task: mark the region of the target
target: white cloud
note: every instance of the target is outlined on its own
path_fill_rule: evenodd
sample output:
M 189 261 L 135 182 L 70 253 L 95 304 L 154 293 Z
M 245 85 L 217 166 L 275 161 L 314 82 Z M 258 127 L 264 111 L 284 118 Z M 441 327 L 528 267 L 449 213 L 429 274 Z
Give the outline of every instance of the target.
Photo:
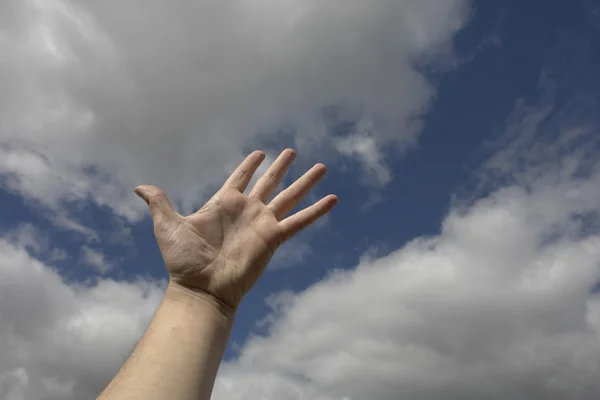
M 104 254 L 100 251 L 92 248 L 86 245 L 81 247 L 80 256 L 80 260 L 86 265 L 94 269 L 102 275 L 104 275 L 114 268 L 114 264 L 106 260 Z
M 434 94 L 434 89 L 414 67 L 415 60 L 435 61 L 437 55 L 448 55 L 451 36 L 464 24 L 467 14 L 467 0 L 285 1 L 205 1 L 195 2 L 129 1 L 7 0 L 0 5 L 0 46 L 4 60 L 0 65 L 0 175 L 7 177 L 10 189 L 56 210 L 66 210 L 65 201 L 90 200 L 132 220 L 138 218 L 146 207 L 130 193 L 134 185 L 147 182 L 160 185 L 188 211 L 207 184 L 220 181 L 229 165 L 240 160 L 243 153 L 264 138 L 277 138 L 282 125 L 295 131 L 294 142 L 308 154 L 322 158 L 337 148 L 332 128 L 322 110 L 335 106 L 339 120 L 364 120 L 374 126 L 368 139 L 355 138 L 356 143 L 368 141 L 368 152 L 342 151 L 346 155 L 358 155 L 368 168 L 376 168 L 379 181 L 386 182 L 389 174 L 375 157 L 387 143 L 393 142 L 399 150 L 411 145 L 420 131 L 420 118 Z
M 25 249 L 30 254 L 37 258 L 42 258 L 51 264 L 60 261 L 64 261 L 69 257 L 65 250 L 57 247 L 52 247 L 51 242 L 48 237 L 43 234 L 31 223 L 24 223 L 12 229 L 10 229 L 2 233 L 1 236 L 6 242 L 14 246 Z
M 594 399 L 600 391 L 600 298 L 589 291 L 600 276 L 600 230 L 591 224 L 600 217 L 600 161 L 586 150 L 585 141 L 544 162 L 545 168 L 538 168 L 539 152 L 527 151 L 532 146 L 540 149 L 538 140 L 525 147 L 508 144 L 513 157 L 526 158 L 526 163 L 507 164 L 503 174 L 522 177 L 471 203 L 457 202 L 442 223 L 440 235 L 415 240 L 383 258 L 364 257 L 356 268 L 338 272 L 300 293 L 287 293 L 268 298 L 274 312 L 260 323 L 271 324 L 267 336 L 250 338 L 237 359 L 223 365 L 215 390 L 214 400 L 293 399 L 426 399 L 449 398 L 472 399 Z M 93 288 L 67 286 L 51 268 L 30 257 L 20 244 L 0 240 L 0 396 L 9 399 L 91 399 L 117 370 L 143 329 L 161 295 L 160 285 L 145 283 L 129 284 L 103 280 Z M 548 143 L 547 151 L 566 141 L 573 130 L 565 129 L 559 141 Z M 544 124 L 537 124 L 532 134 L 542 140 Z M 519 166 L 530 165 L 540 173 L 530 174 Z
M 382 186 L 388 183 L 391 179 L 391 172 L 385 164 L 384 159 L 383 152 L 379 145 L 377 140 L 373 133 L 373 128 L 368 122 L 360 121 L 357 125 L 357 129 L 350 135 L 336 139 L 334 143 L 336 150 L 340 153 L 346 156 L 355 157 L 362 165 L 364 170 L 363 175 L 363 181 L 374 186 Z
M 588 292 L 600 275 L 600 235 L 570 237 L 566 228 L 552 244 L 542 244 L 545 235 L 553 231 L 550 222 L 564 223 L 572 228 L 575 222 L 567 222 L 571 212 L 558 208 L 565 196 L 562 187 L 550 193 L 558 197 L 557 214 L 542 214 L 538 220 L 538 206 L 549 202 L 539 193 L 529 195 L 518 189 L 504 190 L 476 204 L 464 215 L 450 214 L 439 237 L 417 240 L 385 258 L 359 265 L 355 271 L 340 273 L 289 300 L 267 337 L 253 339 L 245 346 L 240 359 L 224 367 L 215 399 L 308 399 L 322 396 L 326 399 L 452 398 L 471 399 L 526 399 L 595 398 L 600 389 L 597 379 L 600 368 L 600 300 Z
M 465 20 L 466 2 L 449 0 L 357 1 L 206 1 L 202 2 L 11 0 L 0 2 L 0 87 L 0 174 L 11 190 L 53 209 L 52 220 L 90 235 L 94 234 L 68 216 L 68 201 L 90 200 L 130 219 L 139 218 L 146 206 L 130 194 L 133 185 L 144 182 L 159 184 L 188 209 L 206 184 L 215 182 L 253 145 L 284 124 L 293 127 L 295 144 L 315 156 L 328 149 L 357 160 L 366 168 L 365 178 L 385 185 L 391 178 L 382 150 L 392 143 L 400 153 L 414 142 L 420 128 L 419 115 L 425 110 L 435 91 L 413 67 L 414 60 L 446 52 L 449 41 Z M 508 182 L 477 201 L 457 202 L 443 221 L 440 235 L 417 239 L 384 258 L 365 257 L 355 269 L 338 272 L 303 292 L 269 300 L 275 307 L 268 336 L 251 338 L 237 359 L 222 367 L 213 398 L 224 399 L 475 399 L 593 399 L 600 391 L 600 300 L 589 291 L 600 276 L 600 168 L 594 146 L 577 146 L 591 126 L 570 124 L 550 142 L 541 135 L 557 115 L 544 105 L 534 108 L 522 107 L 512 118 L 500 149 L 479 174 L 483 182 Z M 0 399 L 92 399 L 116 372 L 148 322 L 162 294 L 162 283 L 100 281 L 93 288 L 66 284 L 52 267 L 33 257 L 49 246 L 31 226 L 8 233 L 0 241 Z M 336 136 L 322 111 L 333 104 L 343 119 L 363 121 L 345 137 Z
M 8 400 L 27 399 L 92 399 L 112 377 L 126 358 L 149 321 L 162 295 L 163 290 L 160 283 L 137 282 L 131 283 L 101 280 L 97 286 L 87 287 L 65 284 L 61 278 L 52 268 L 31 257 L 22 246 L 0 239 L 0 398 Z
M 24 247 L 34 254 L 38 254 L 47 250 L 49 246 L 49 242 L 48 238 L 40 234 L 33 224 L 28 223 L 26 224 L 22 224 L 3 233 L 4 240 L 10 243 Z
M 283 293 L 280 301 L 269 299 L 275 311 L 266 320 L 272 324 L 267 336 L 252 338 L 244 347 L 239 358 L 222 367 L 214 398 L 219 399 L 427 399 L 449 398 L 472 399 L 595 399 L 600 391 L 600 297 L 590 292 L 600 277 L 600 163 L 593 148 L 594 132 L 577 133 L 550 117 L 557 114 L 544 111 L 540 108 L 519 106 L 509 124 L 503 149 L 485 164 L 481 176 L 499 175 L 510 184 L 500 186 L 484 197 L 470 202 L 457 202 L 445 218 L 439 236 L 416 239 L 384 258 L 364 257 L 356 270 L 339 271 L 298 295 Z M 559 137 L 551 135 L 548 129 L 560 129 Z

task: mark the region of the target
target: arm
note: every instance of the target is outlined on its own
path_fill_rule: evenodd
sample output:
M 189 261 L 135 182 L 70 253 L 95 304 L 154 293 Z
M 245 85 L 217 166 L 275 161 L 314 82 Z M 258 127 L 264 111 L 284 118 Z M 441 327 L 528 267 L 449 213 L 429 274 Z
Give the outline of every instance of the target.
M 174 284 L 169 284 L 162 301 L 151 323 L 131 355 L 117 375 L 98 399 L 175 399 L 179 400 L 198 399 L 209 399 L 220 362 L 225 350 L 233 322 L 233 314 L 225 315 L 208 300 Z
M 124 399 L 142 399 L 209 400 L 218 368 L 231 331 L 236 311 L 243 297 L 258 280 L 277 248 L 296 233 L 312 223 L 333 208 L 337 201 L 337 197 L 331 195 L 289 217 L 285 218 L 325 174 L 325 167 L 319 163 L 271 201 L 266 202 L 282 180 L 295 155 L 293 151 L 285 150 L 258 181 L 248 195 L 243 194 L 254 173 L 266 156 L 261 152 L 254 152 L 238 167 L 224 185 L 207 204 L 194 214 L 184 217 L 175 212 L 165 194 L 158 188 L 151 186 L 139 186 L 135 192 L 148 203 L 154 224 L 154 232 L 170 278 L 168 287 L 153 320 L 129 358 L 116 376 L 100 396 L 101 400 Z

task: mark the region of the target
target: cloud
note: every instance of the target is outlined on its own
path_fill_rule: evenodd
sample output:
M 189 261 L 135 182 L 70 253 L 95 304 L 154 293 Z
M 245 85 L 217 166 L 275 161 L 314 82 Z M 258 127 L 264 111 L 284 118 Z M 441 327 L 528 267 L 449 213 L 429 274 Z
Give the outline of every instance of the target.
M 4 55 L 0 68 L 0 173 L 11 190 L 63 214 L 72 202 L 91 201 L 133 221 L 139 218 L 146 209 L 130 192 L 140 182 L 161 185 L 184 210 L 191 211 L 206 185 L 221 181 L 226 170 L 259 142 L 283 139 L 289 131 L 296 146 L 314 158 L 324 158 L 339 149 L 342 156 L 357 157 L 381 184 L 389 181 L 390 172 L 379 158 L 383 146 L 390 144 L 399 151 L 415 143 L 423 115 L 436 91 L 415 67 L 417 61 L 433 64 L 450 53 L 453 34 L 463 26 L 469 12 L 466 0 L 328 1 L 203 1 L 199 2 L 119 1 L 9 0 L 0 4 L 0 47 Z M 339 132 L 340 123 L 362 121 L 372 127 L 367 136 L 359 129 Z M 66 216 L 60 220 L 67 227 L 74 222 Z
M 483 165 L 480 176 L 493 173 L 502 183 L 483 197 L 455 203 L 441 224 L 440 235 L 418 238 L 384 257 L 365 256 L 355 268 L 332 272 L 328 278 L 299 293 L 285 292 L 267 299 L 274 312 L 260 322 L 268 325 L 267 335 L 252 337 L 241 349 L 239 357 L 221 366 L 214 399 L 259 399 L 334 400 L 403 398 L 408 399 L 458 398 L 463 399 L 594 399 L 600 391 L 600 297 L 591 290 L 600 277 L 600 163 L 583 137 L 594 139 L 594 129 L 573 142 L 572 125 L 556 125 L 551 112 L 534 124 L 518 125 L 544 108 L 546 102 L 533 108 L 520 104 L 506 129 L 509 136 L 517 125 L 530 128 L 529 146 L 519 139 L 526 133 L 505 140 L 502 148 Z M 0 241 L 0 397 L 11 399 L 91 399 L 116 372 L 144 328 L 162 294 L 161 283 L 138 282 L 128 283 L 100 279 L 97 286 L 81 287 L 65 284 L 52 268 L 31 257 L 16 238 L 25 236 L 13 235 Z M 548 126 L 559 126 L 561 134 L 545 142 Z M 502 176 L 498 175 L 497 154 L 505 160 L 522 160 L 515 163 L 503 163 Z M 552 152 L 552 158 L 539 157 Z
M 117 282 L 110 280 L 101 280 L 93 287 L 67 285 L 53 268 L 30 256 L 23 246 L 1 238 L 0 246 L 0 398 L 8 400 L 29 399 L 92 399 L 101 391 L 122 364 L 145 328 L 162 296 L 164 283 L 136 282 Z
M 58 261 L 64 261 L 69 257 L 65 250 L 57 247 L 53 247 L 48 237 L 43 234 L 31 223 L 23 223 L 12 229 L 10 229 L 2 233 L 1 236 L 5 242 L 23 249 L 33 256 L 39 259 L 44 259 L 48 263 L 52 264 Z
M 337 151 L 344 155 L 356 158 L 363 167 L 363 181 L 377 187 L 382 186 L 390 182 L 391 178 L 391 172 L 385 164 L 383 152 L 379 147 L 376 138 L 372 135 L 373 127 L 360 120 L 355 130 L 351 135 L 335 139 L 334 145 Z
M 354 270 L 334 271 L 330 277 L 298 294 L 283 293 L 279 300 L 270 298 L 274 311 L 266 320 L 272 323 L 267 334 L 250 339 L 237 359 L 222 366 L 214 398 L 219 399 L 422 399 L 452 398 L 469 399 L 594 399 L 600 391 L 597 377 L 600 372 L 600 296 L 591 292 L 600 276 L 600 172 L 594 128 L 581 131 L 581 125 L 560 124 L 570 118 L 546 99 L 534 107 L 521 102 L 509 122 L 501 150 L 496 152 L 481 169 L 479 177 L 495 177 L 495 188 L 485 196 L 456 203 L 442 222 L 440 235 L 416 239 L 379 260 L 365 256 Z
M 3 233 L 4 240 L 12 244 L 18 245 L 29 250 L 31 252 L 35 254 L 39 254 L 47 250 L 50 245 L 49 240 L 38 231 L 35 226 L 29 223 L 25 223 L 18 226 Z
M 331 151 L 362 164 L 364 182 L 383 186 L 392 178 L 385 157 L 389 148 L 400 154 L 414 143 L 435 90 L 414 67 L 415 61 L 447 54 L 452 36 L 466 21 L 466 1 L 405 0 L 265 1 L 204 2 L 112 1 L 7 0 L 0 3 L 0 87 L 0 178 L 11 190 L 54 211 L 50 217 L 57 223 L 93 236 L 68 213 L 73 202 L 90 201 L 132 221 L 140 218 L 146 206 L 130 194 L 133 185 L 144 182 L 162 185 L 181 208 L 192 208 L 205 186 L 218 181 L 256 142 L 285 138 L 288 130 L 295 145 L 316 157 Z M 442 222 L 439 235 L 416 239 L 384 257 L 365 256 L 355 268 L 333 272 L 328 278 L 299 293 L 285 293 L 268 299 L 274 312 L 262 321 L 269 324 L 268 334 L 249 339 L 237 359 L 222 365 L 215 390 L 214 399 L 450 399 L 593 399 L 600 391 L 600 298 L 591 292 L 600 277 L 600 164 L 597 159 L 597 124 L 554 108 L 550 97 L 538 105 L 519 104 L 493 154 L 476 175 L 481 184 L 474 197 L 456 201 Z M 164 282 L 98 280 L 92 287 L 65 283 L 53 268 L 49 253 L 63 254 L 31 226 L 23 226 L 0 237 L 0 399 L 92 399 L 112 378 L 147 325 L 163 293 Z M 309 249 L 302 241 L 287 254 L 302 259 Z M 90 247 L 89 259 L 103 269 L 106 265 Z M 347 121 L 360 123 L 342 133 L 335 128 Z
M 81 249 L 80 256 L 80 260 L 86 265 L 94 269 L 102 275 L 104 275 L 116 267 L 112 263 L 107 261 L 103 253 L 88 246 L 84 245 Z

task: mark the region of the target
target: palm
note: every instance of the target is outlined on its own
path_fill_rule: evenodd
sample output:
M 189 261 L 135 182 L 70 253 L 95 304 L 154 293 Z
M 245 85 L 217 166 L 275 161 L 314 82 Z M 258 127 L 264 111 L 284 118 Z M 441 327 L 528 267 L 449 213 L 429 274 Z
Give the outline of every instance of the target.
M 181 223 L 176 230 L 157 237 L 170 273 L 174 280 L 196 288 L 208 290 L 228 304 L 237 304 L 253 283 L 259 278 L 260 270 L 256 268 L 245 269 L 239 264 L 246 263 L 253 265 L 266 265 L 282 241 L 282 235 L 275 215 L 260 201 L 251 199 L 234 190 L 222 190 L 197 213 L 181 219 Z
M 336 201 L 335 196 L 330 196 L 289 218 L 282 219 L 308 192 L 326 171 L 322 165 L 316 166 L 295 183 L 280 194 L 269 204 L 264 203 L 280 182 L 294 156 L 294 152 L 286 151 L 280 156 L 247 196 L 242 193 L 251 177 L 263 158 L 262 153 L 254 153 L 245 160 L 229 179 L 224 186 L 207 204 L 194 214 L 184 217 L 172 211 L 165 195 L 156 187 L 142 187 L 137 192 L 156 210 L 162 211 L 153 213 L 157 241 L 172 281 L 188 288 L 210 294 L 219 301 L 235 309 L 244 295 L 257 281 L 276 250 L 284 241 L 331 209 Z

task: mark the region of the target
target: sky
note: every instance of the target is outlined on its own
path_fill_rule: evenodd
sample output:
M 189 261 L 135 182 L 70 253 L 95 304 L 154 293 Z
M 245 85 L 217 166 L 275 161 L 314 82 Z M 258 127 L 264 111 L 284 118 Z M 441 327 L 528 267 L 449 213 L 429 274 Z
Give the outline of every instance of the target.
M 137 184 L 154 184 L 165 190 L 180 213 L 192 213 L 208 199 L 249 151 L 262 148 L 270 161 L 284 148 L 293 147 L 299 155 L 282 188 L 317 161 L 326 163 L 330 171 L 307 202 L 335 192 L 341 201 L 331 214 L 284 245 L 240 308 L 213 394 L 214 400 L 507 399 L 596 399 L 600 390 L 600 183 L 600 2 L 593 0 L 486 0 L 230 0 L 128 0 L 0 0 L 0 400 L 93 399 L 114 376 L 147 326 L 163 294 L 167 279 L 145 204 L 132 191 Z

